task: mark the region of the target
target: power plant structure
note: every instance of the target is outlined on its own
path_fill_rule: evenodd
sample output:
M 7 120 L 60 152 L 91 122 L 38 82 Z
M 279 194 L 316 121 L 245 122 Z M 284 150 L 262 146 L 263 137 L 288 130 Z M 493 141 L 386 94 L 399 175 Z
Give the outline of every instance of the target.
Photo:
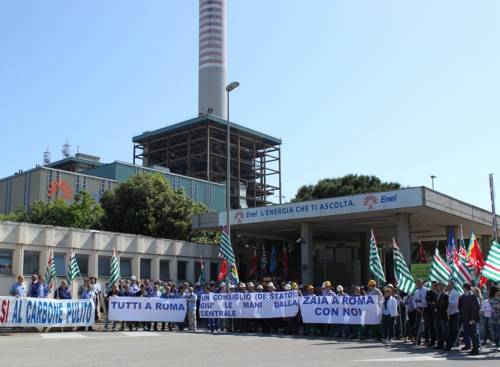
M 174 173 L 222 184 L 227 182 L 227 154 L 226 150 L 227 136 L 227 104 L 226 100 L 227 62 L 226 0 L 199 0 L 199 54 L 198 117 L 153 131 L 147 131 L 133 138 L 133 163 L 155 168 L 162 167 Z M 262 206 L 281 202 L 282 195 L 281 186 L 281 140 L 263 133 L 238 124 L 231 123 L 230 150 L 231 185 L 230 194 L 231 208 L 242 208 Z
M 200 0 L 199 5 L 199 78 L 198 101 L 198 110 L 199 114 L 210 114 L 223 119 L 227 119 L 227 108 L 225 96 L 225 87 L 227 83 L 227 63 L 226 42 L 227 34 L 226 29 L 227 25 L 226 18 L 226 0 Z

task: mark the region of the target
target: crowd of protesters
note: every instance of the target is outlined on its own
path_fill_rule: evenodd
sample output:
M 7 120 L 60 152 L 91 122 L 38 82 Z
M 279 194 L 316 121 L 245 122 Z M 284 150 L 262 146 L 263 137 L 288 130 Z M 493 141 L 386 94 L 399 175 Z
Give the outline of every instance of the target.
M 453 283 L 444 284 L 437 282 L 425 283 L 421 280 L 416 281 L 417 290 L 412 294 L 402 294 L 393 285 L 387 284 L 381 291 L 374 280 L 370 280 L 366 286 L 352 286 L 346 289 L 341 285 L 333 286 L 330 281 L 325 281 L 319 288 L 312 285 L 300 285 L 295 282 L 254 282 L 231 284 L 210 282 L 202 284 L 185 282 L 177 285 L 168 280 L 151 282 L 148 278 L 140 282 L 133 276 L 128 280 L 123 279 L 109 287 L 107 283 L 102 289 L 95 277 L 86 278 L 74 298 L 93 300 L 96 308 L 96 319 L 104 320 L 104 330 L 182 331 L 188 329 L 196 333 L 201 327 L 211 332 L 281 334 L 359 339 L 370 339 L 386 342 L 398 340 L 447 351 L 460 347 L 461 351 L 468 351 L 473 355 L 478 354 L 481 347 L 499 348 L 500 336 L 500 289 L 489 280 L 482 290 L 464 283 L 462 295 L 455 289 Z M 302 296 L 321 295 L 325 296 L 338 295 L 362 296 L 367 295 L 376 295 L 382 308 L 382 319 L 380 325 L 314 324 L 304 324 L 299 313 L 296 317 L 275 319 L 199 319 L 200 296 L 207 293 L 256 292 L 276 292 L 295 290 Z M 108 322 L 106 314 L 110 297 L 122 297 L 177 298 L 187 298 L 187 313 L 185 323 L 138 322 Z M 23 276 L 19 276 L 17 282 L 10 288 L 10 296 L 45 298 L 51 293 L 42 276 L 32 275 L 30 285 L 25 288 Z M 55 299 L 71 299 L 72 295 L 67 284 L 63 279 L 53 293 Z

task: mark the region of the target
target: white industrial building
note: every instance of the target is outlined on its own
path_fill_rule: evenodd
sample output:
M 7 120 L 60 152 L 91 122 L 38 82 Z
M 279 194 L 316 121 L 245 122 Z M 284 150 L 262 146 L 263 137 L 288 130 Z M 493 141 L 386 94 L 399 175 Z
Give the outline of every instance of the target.
M 205 279 L 214 279 L 217 273 L 218 261 L 218 246 L 119 233 L 22 223 L 0 222 L 0 295 L 7 295 L 10 287 L 16 280 L 17 275 L 24 274 L 27 286 L 32 273 L 45 274 L 49 254 L 53 253 L 59 281 L 65 279 L 70 253 L 74 251 L 83 277 L 95 276 L 103 286 L 109 276 L 109 264 L 113 248 L 115 248 L 120 261 L 122 279 L 134 275 L 139 279 L 149 278 L 153 280 L 170 280 L 176 283 L 183 281 L 196 281 L 200 272 L 200 259 L 204 260 Z

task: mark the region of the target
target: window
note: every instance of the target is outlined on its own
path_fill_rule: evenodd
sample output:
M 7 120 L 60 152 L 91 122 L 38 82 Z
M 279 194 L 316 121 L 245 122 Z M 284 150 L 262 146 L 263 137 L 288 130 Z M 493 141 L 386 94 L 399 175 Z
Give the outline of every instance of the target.
M 201 270 L 201 261 L 195 261 L 195 279 L 196 283 L 200 278 Z
M 151 277 L 151 259 L 145 259 L 141 258 L 140 261 L 140 278 L 142 279 L 146 279 L 146 278 L 150 279 Z
M 214 262 L 211 262 L 210 265 L 210 281 L 216 281 L 218 276 L 219 269 L 218 268 L 218 263 Z
M 177 280 L 187 280 L 187 261 L 178 261 L 177 264 Z
M 56 270 L 56 271 L 57 276 L 61 276 L 59 277 L 65 276 L 66 272 L 64 271 L 66 270 L 65 263 L 65 254 L 56 253 L 55 255 L 54 253 L 54 259 Z
M 109 277 L 110 269 L 110 256 L 103 256 L 99 255 L 98 258 L 98 276 L 101 277 Z
M 75 257 L 79 267 L 80 271 L 82 277 L 87 277 L 88 275 L 88 268 L 89 256 L 87 255 L 80 254 L 76 254 Z
M 160 260 L 160 266 L 159 264 L 160 272 L 160 279 L 164 281 L 170 280 L 170 261 L 166 260 Z
M 0 251 L 0 274 L 12 274 L 12 270 L 13 256 L 12 251 L 7 251 L 4 250 Z
M 39 252 L 24 251 L 23 272 L 23 274 L 29 276 L 33 274 L 39 274 L 39 256 L 40 256 Z
M 120 273 L 121 277 L 126 278 L 130 278 L 132 275 L 132 259 L 128 258 L 120 258 Z

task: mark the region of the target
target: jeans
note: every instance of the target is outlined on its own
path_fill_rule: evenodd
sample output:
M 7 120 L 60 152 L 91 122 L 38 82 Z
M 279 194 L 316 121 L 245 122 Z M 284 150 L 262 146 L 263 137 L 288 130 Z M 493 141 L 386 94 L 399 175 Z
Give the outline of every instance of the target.
M 213 333 L 217 328 L 217 319 L 211 318 L 209 318 L 207 324 L 209 330 Z
M 481 339 L 484 343 L 488 340 L 492 340 L 491 331 L 491 318 L 487 317 L 481 316 L 481 324 L 480 333 Z
M 493 339 L 493 340 L 495 343 L 496 347 L 500 347 L 500 323 L 490 323 Z

